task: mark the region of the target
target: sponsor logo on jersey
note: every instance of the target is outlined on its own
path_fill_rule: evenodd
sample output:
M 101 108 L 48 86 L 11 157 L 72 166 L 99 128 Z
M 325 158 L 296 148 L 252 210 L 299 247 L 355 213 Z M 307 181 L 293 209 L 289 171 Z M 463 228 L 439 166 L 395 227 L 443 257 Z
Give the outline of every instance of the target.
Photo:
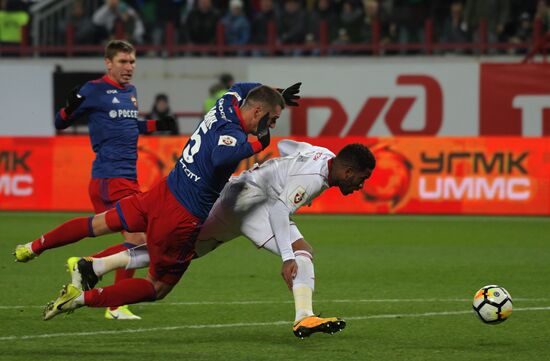
M 131 100 L 135 107 L 138 108 L 138 104 L 137 99 L 136 97 L 132 95 L 131 98 Z
M 119 109 L 118 112 L 118 117 L 125 118 L 132 118 L 137 119 L 138 117 L 138 111 L 136 110 L 123 109 Z
M 119 117 L 120 118 L 132 118 L 137 119 L 138 117 L 138 111 L 136 110 L 122 109 L 118 109 L 120 110 L 113 110 L 109 111 L 109 116 L 114 119 L 115 118 Z
M 315 154 L 313 158 L 313 160 L 315 160 L 319 159 L 322 155 L 324 153 L 320 152 L 319 152 L 315 153 Z
M 305 189 L 300 186 L 299 186 L 292 192 L 289 198 L 290 201 L 295 204 L 300 204 L 306 197 L 306 193 Z
M 181 157 L 179 161 L 186 176 L 195 182 L 198 182 L 201 178 L 201 177 L 191 171 L 187 166 L 182 158 Z
M 237 142 L 236 138 L 233 137 L 228 135 L 221 135 L 219 138 L 218 145 L 231 146 L 233 147 L 236 146 Z
M 114 94 L 118 93 L 116 89 L 112 89 L 110 90 L 106 90 L 106 93 L 109 94 Z
M 119 104 L 120 102 L 115 96 L 112 100 L 112 103 L 115 104 Z
M 223 108 L 224 100 L 223 98 L 220 98 L 218 102 L 218 110 L 220 115 L 224 120 L 229 121 L 226 116 Z

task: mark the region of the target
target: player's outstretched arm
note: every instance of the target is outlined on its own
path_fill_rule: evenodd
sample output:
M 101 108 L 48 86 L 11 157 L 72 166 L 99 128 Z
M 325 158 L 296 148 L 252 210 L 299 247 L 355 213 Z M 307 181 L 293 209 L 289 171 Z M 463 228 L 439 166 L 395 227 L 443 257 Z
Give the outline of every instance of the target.
M 215 168 L 236 163 L 253 155 L 254 154 L 259 152 L 269 145 L 269 128 L 267 127 L 268 113 L 264 122 L 264 128 L 267 128 L 265 132 L 261 130 L 262 126 L 260 125 L 257 131 L 263 135 L 258 134 L 258 141 L 250 142 L 245 138 L 243 138 L 241 131 L 231 129 L 232 125 L 228 124 L 228 126 L 221 128 L 217 137 L 217 143 L 211 155 L 212 162 Z M 260 123 L 264 120 L 263 117 Z
M 270 225 L 275 237 L 276 244 L 279 249 L 283 262 L 281 274 L 287 285 L 291 290 L 293 285 L 293 281 L 298 269 L 297 265 L 295 261 L 295 257 L 291 242 L 290 235 L 289 213 L 288 209 L 284 203 L 277 199 L 270 205 L 269 216 Z
M 153 120 L 149 119 L 145 121 L 137 121 L 139 133 L 142 134 L 147 134 L 152 133 L 156 131 L 172 131 L 177 128 L 177 124 L 175 119 L 170 116 L 166 116 L 161 119 L 157 120 Z
M 55 125 L 56 129 L 65 129 L 71 125 L 78 117 L 78 113 L 80 112 L 82 103 L 86 100 L 86 97 L 80 93 L 81 86 L 76 86 L 71 90 L 67 96 L 66 102 L 66 106 L 58 111 L 55 118 Z

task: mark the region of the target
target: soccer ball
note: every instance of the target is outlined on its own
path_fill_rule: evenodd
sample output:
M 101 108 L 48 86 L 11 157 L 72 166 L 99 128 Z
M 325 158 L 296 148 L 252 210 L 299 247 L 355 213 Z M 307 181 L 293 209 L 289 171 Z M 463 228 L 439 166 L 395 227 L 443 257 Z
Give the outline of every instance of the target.
M 475 293 L 473 301 L 473 309 L 482 322 L 489 324 L 497 324 L 503 322 L 511 315 L 513 306 L 512 303 L 512 299 L 509 293 L 504 288 L 497 285 L 486 285 Z

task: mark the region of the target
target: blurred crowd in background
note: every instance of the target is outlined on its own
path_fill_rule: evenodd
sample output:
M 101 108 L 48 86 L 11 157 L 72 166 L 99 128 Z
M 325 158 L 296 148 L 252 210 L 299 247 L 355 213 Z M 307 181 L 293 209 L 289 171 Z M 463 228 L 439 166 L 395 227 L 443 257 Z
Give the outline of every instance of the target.
M 56 35 L 59 44 L 63 44 L 68 23 L 74 27 L 74 40 L 76 44 L 100 44 L 115 36 L 117 25 L 123 29 L 125 37 L 137 44 L 164 44 L 166 36 L 166 24 L 173 24 L 174 40 L 177 44 L 212 45 L 219 43 L 220 23 L 223 34 L 223 43 L 230 45 L 265 44 L 270 40 L 270 26 L 274 28 L 277 44 L 317 44 L 323 35 L 327 44 L 362 44 L 372 42 L 374 35 L 381 44 L 399 44 L 422 43 L 428 35 L 437 43 L 458 44 L 479 42 L 480 34 L 484 34 L 486 43 L 531 43 L 535 24 L 539 25 L 541 33 L 548 31 L 550 19 L 550 6 L 546 0 L 124 0 L 108 0 L 102 1 L 76 0 L 71 3 L 64 19 L 57 24 Z M 20 27 L 31 25 L 28 9 L 37 1 L 9 0 L 0 0 L 0 40 L 4 45 L 21 42 Z M 526 53 L 526 48 L 511 47 L 510 49 L 496 49 L 495 53 Z M 235 54 L 245 56 L 262 56 L 264 52 L 246 49 Z M 316 55 L 301 49 L 293 49 L 281 55 Z M 473 51 L 457 48 L 448 51 L 461 53 Z M 426 20 L 430 22 L 430 34 L 426 34 Z M 326 32 L 321 34 L 321 23 L 326 24 Z M 395 53 L 415 53 L 415 50 L 407 50 Z M 484 32 L 478 31 L 483 24 Z

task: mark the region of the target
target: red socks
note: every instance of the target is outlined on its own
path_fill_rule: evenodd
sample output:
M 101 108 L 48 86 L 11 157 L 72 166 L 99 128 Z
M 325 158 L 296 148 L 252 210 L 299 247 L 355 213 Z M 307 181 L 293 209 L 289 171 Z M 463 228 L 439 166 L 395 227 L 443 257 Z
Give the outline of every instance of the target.
M 93 216 L 91 217 L 83 217 L 75 218 L 64 223 L 58 227 L 42 236 L 38 239 L 32 242 L 31 248 L 34 253 L 38 255 L 45 250 L 63 246 L 80 240 L 86 237 L 94 237 L 91 222 Z
M 87 291 L 84 292 L 84 303 L 89 307 L 117 307 L 123 305 L 136 303 L 146 301 L 152 301 L 156 300 L 156 292 L 153 285 L 145 279 L 141 278 L 134 279 L 128 279 L 122 280 L 114 285 L 102 288 L 98 288 Z
M 92 221 L 94 216 L 82 217 L 72 219 L 66 222 L 32 242 L 31 247 L 32 251 L 38 255 L 45 250 L 59 247 L 76 242 L 87 237 L 95 237 L 93 232 Z M 106 215 L 106 221 L 108 228 L 114 232 L 122 231 L 123 229 L 120 219 L 115 209 L 110 209 Z
M 126 269 L 120 268 L 116 270 L 115 277 L 115 283 L 117 283 L 123 280 L 132 278 L 133 277 L 135 273 L 135 269 Z
M 95 258 L 100 258 L 115 254 L 128 249 L 135 246 L 133 244 L 125 243 L 121 243 L 123 244 L 118 244 L 110 247 L 98 253 L 91 256 Z M 115 271 L 115 284 L 123 280 L 127 279 L 131 279 L 135 273 L 135 269 L 129 269 L 127 270 L 123 268 L 120 268 Z M 113 307 L 113 309 L 117 307 Z

